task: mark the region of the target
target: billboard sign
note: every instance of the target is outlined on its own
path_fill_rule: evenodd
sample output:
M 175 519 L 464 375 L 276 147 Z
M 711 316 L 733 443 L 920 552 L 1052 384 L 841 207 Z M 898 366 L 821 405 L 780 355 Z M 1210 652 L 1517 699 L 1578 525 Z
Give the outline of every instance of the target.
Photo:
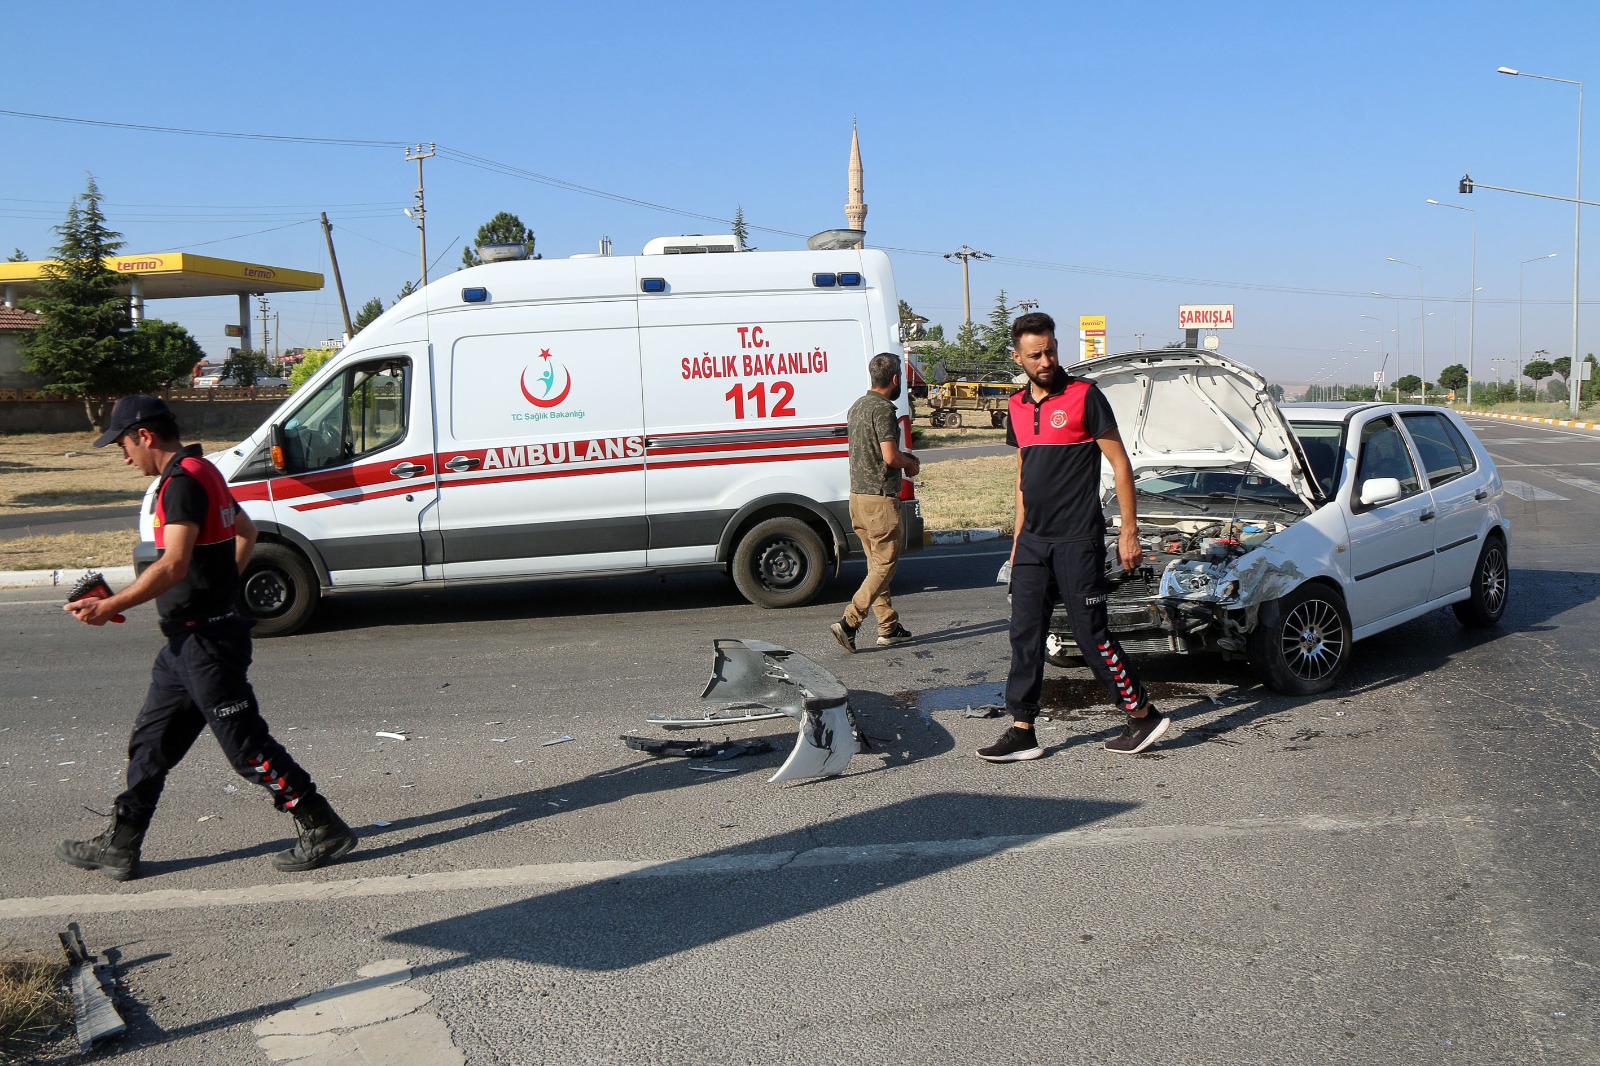
M 1234 305 L 1180 305 L 1180 329 L 1231 329 L 1235 327 L 1234 314 Z

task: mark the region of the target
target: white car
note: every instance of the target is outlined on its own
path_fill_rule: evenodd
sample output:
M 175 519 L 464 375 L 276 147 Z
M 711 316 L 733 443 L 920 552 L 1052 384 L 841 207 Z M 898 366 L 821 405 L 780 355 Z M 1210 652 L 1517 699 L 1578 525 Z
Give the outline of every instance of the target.
M 1493 626 L 1505 612 L 1509 589 L 1509 532 L 1500 477 L 1489 454 L 1458 415 L 1441 407 L 1394 403 L 1276 404 L 1256 372 L 1207 350 L 1164 349 L 1103 357 L 1071 366 L 1068 373 L 1096 381 L 1111 403 L 1134 470 L 1145 566 L 1127 573 L 1115 562 L 1115 532 L 1108 530 L 1109 626 L 1127 653 L 1214 651 L 1247 659 L 1261 680 L 1282 693 L 1307 696 L 1330 688 L 1349 662 L 1354 642 L 1448 605 L 1468 626 Z M 1077 654 L 1066 612 L 1056 610 L 1045 647 L 1051 663 L 1066 666 Z M 1108 524 L 1118 517 L 1109 465 L 1101 475 Z

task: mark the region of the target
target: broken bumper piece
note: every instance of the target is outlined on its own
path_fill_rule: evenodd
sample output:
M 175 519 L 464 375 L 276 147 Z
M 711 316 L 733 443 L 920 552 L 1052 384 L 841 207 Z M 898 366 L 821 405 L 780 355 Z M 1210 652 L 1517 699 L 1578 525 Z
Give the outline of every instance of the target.
M 769 782 L 835 775 L 846 769 L 861 745 L 854 717 L 848 703 L 848 691 L 836 677 L 811 660 L 787 648 L 755 639 L 719 638 L 714 641 L 716 653 L 712 674 L 701 700 L 724 705 L 761 705 L 795 718 L 800 726 L 794 749 Z

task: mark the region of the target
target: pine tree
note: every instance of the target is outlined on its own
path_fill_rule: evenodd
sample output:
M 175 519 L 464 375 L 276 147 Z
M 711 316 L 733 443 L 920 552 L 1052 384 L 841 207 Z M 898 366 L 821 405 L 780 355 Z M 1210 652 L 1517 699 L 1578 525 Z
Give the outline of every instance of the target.
M 747 250 L 754 250 L 749 248 L 749 232 L 742 213 L 742 205 L 736 205 L 736 211 L 732 223 L 732 232 L 736 239 L 736 244 L 739 248 Z
M 41 315 L 39 325 L 24 341 L 24 369 L 45 379 L 46 394 L 83 398 L 88 423 L 97 430 L 103 428 L 107 407 L 114 398 L 157 385 L 153 370 L 127 342 L 130 320 L 126 299 L 120 294 L 121 279 L 104 261 L 122 248 L 121 234 L 111 230 L 101 209 L 101 194 L 91 174 L 85 192 L 73 200 L 63 223 L 55 228 L 60 240 L 43 272 L 40 295 L 25 302 Z
M 517 216 L 506 212 L 500 212 L 478 229 L 474 243 L 463 249 L 462 262 L 463 268 L 481 265 L 483 261 L 476 251 L 477 246 L 492 243 L 520 243 L 525 247 L 527 258 L 539 258 L 534 254 L 535 238 L 533 232 L 525 226 Z

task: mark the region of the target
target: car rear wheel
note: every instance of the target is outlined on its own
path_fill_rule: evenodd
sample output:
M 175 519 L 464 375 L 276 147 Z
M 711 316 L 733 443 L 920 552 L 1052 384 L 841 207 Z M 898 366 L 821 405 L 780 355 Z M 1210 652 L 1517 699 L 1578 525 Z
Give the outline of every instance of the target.
M 255 635 L 267 637 L 292 634 L 303 628 L 310 618 L 320 598 L 320 586 L 311 564 L 298 551 L 277 543 L 258 543 L 242 576 L 239 603 L 241 612 L 256 621 Z
M 1260 678 L 1273 689 L 1287 695 L 1308 696 L 1331 688 L 1350 661 L 1353 628 L 1341 597 L 1325 584 L 1309 583 L 1262 607 L 1256 628 L 1249 633 L 1249 663 Z
M 821 538 L 813 528 L 796 517 L 777 517 L 760 522 L 746 533 L 737 546 L 732 563 L 732 575 L 741 594 L 752 603 L 765 608 L 799 607 L 814 598 L 826 577 L 827 553 Z
M 1470 599 L 1452 605 L 1456 616 L 1463 624 L 1472 627 L 1490 627 L 1499 623 L 1507 606 L 1509 595 L 1509 572 L 1508 555 L 1504 538 L 1493 534 L 1486 541 L 1473 574 Z

